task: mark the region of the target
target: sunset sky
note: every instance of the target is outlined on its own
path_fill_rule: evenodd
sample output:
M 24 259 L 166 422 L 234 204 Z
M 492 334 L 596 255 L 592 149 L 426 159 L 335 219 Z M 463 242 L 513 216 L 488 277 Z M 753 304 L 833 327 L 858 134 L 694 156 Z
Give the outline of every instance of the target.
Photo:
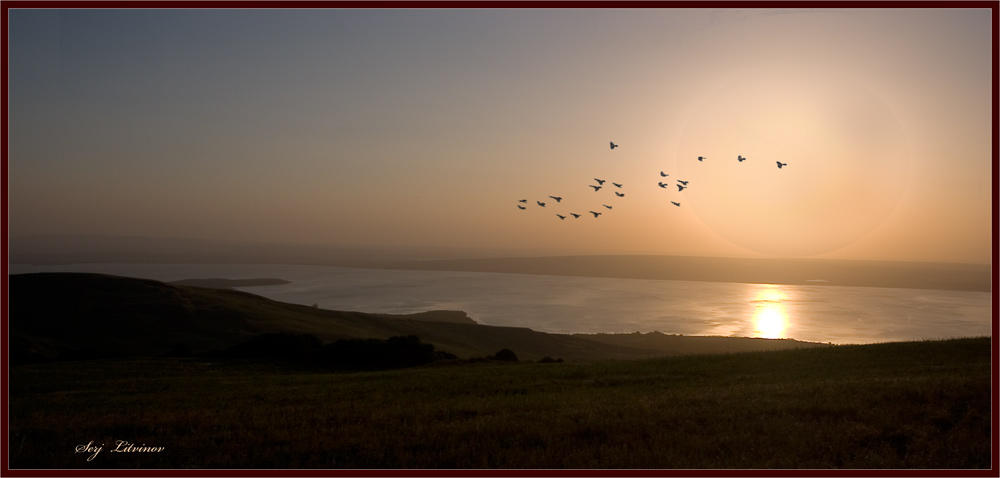
M 499 248 L 525 254 L 645 254 L 991 262 L 992 243 L 992 13 L 985 9 L 705 9 L 700 9 L 20 10 L 9 11 L 9 235 L 58 234 L 157 236 L 311 244 Z M 684 192 L 677 189 L 677 179 L 690 181 Z M 595 193 L 595 178 L 608 181 Z

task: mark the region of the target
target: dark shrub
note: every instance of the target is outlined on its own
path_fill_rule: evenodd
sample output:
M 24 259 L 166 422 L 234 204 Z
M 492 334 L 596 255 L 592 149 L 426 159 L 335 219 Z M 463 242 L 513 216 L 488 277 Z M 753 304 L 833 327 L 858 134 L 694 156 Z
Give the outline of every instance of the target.
M 316 337 L 310 334 L 274 333 L 256 335 L 250 341 L 236 345 L 222 351 L 221 356 L 237 358 L 295 358 L 314 357 L 318 355 L 322 347 L 322 342 Z
M 456 355 L 449 352 L 443 351 L 434 351 L 434 361 L 447 360 L 457 360 L 458 358 Z
M 412 336 L 404 336 L 392 337 L 387 340 L 373 339 L 346 339 L 338 340 L 323 347 L 322 356 L 338 368 L 357 370 L 367 370 L 408 367 L 426 364 L 432 362 L 435 358 L 434 345 L 421 343 L 419 337 Z
M 348 369 L 372 369 L 385 368 L 387 361 L 386 342 L 379 339 L 342 339 L 323 346 L 322 357 L 338 367 Z
M 546 356 L 539 360 L 539 363 L 562 363 L 563 359 L 562 358 L 554 359 L 550 356 Z
M 403 367 L 420 365 L 432 362 L 434 359 L 434 345 L 422 343 L 418 337 L 411 335 L 409 336 L 390 337 L 387 341 L 387 348 L 389 355 L 389 360 L 390 366 L 397 367 Z
M 496 353 L 493 357 L 494 360 L 505 361 L 517 362 L 518 358 L 514 352 L 508 349 L 504 348 Z

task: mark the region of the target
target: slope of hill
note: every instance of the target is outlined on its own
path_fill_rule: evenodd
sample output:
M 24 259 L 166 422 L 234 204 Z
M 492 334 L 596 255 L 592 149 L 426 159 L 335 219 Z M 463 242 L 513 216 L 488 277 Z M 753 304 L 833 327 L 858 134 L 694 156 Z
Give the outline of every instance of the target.
M 606 337 L 541 333 L 525 328 L 480 325 L 458 311 L 435 311 L 399 316 L 327 310 L 275 301 L 241 291 L 174 285 L 152 280 L 83 273 L 36 273 L 9 276 L 11 361 L 19 363 L 57 359 L 123 356 L 160 356 L 179 348 L 197 353 L 233 346 L 259 334 L 283 332 L 310 333 L 326 343 L 345 338 L 386 338 L 402 335 L 415 335 L 440 349 L 463 357 L 486 356 L 506 347 L 515 350 L 521 359 L 536 360 L 547 355 L 571 361 L 640 358 L 698 352 L 691 344 L 700 338 L 650 334 L 640 343 L 619 343 Z M 816 345 L 790 340 L 773 340 L 742 338 L 717 338 L 706 353 L 785 349 Z M 689 345 L 681 347 L 680 338 Z

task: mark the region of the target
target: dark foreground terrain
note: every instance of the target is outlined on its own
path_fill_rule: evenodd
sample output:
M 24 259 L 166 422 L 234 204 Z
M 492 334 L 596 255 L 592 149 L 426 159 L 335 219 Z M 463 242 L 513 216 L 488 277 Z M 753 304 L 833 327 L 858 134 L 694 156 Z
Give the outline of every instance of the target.
M 451 360 L 420 367 L 374 372 L 341 372 L 288 366 L 278 362 L 196 358 L 133 358 L 26 364 L 10 368 L 10 468 L 474 468 L 626 468 L 989 469 L 991 465 L 991 338 L 939 341 L 806 348 L 792 350 L 582 363 L 543 363 Z
M 249 293 L 95 274 L 29 274 L 9 276 L 9 464 L 12 469 L 194 468 L 481 469 L 562 468 L 764 468 L 876 468 L 989 469 L 991 465 L 991 338 L 852 346 L 825 346 L 794 341 L 648 334 L 576 335 L 545 334 L 528 329 L 480 325 L 460 311 L 435 311 L 403 316 L 334 311 L 276 302 Z

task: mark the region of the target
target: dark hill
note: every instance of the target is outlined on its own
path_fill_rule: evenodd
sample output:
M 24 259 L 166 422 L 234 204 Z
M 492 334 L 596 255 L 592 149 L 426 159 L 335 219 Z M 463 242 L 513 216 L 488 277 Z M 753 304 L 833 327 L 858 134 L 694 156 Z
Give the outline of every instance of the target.
M 401 316 L 335 311 L 279 302 L 241 291 L 173 285 L 157 281 L 98 274 L 72 273 L 42 273 L 9 275 L 11 361 L 18 363 L 64 358 L 85 358 L 115 356 L 160 356 L 180 349 L 197 354 L 246 342 L 254 336 L 266 333 L 312 334 L 324 342 L 355 338 L 379 338 L 413 335 L 441 350 L 463 357 L 484 356 L 508 347 L 527 361 L 549 356 L 575 361 L 640 358 L 681 353 L 675 338 L 660 340 L 648 333 L 650 339 L 636 345 L 594 340 L 585 335 L 546 334 L 525 328 L 481 326 L 457 311 L 434 311 Z M 705 352 L 724 352 L 783 349 L 814 345 L 790 340 L 719 338 L 723 344 Z
M 158 355 L 181 345 L 197 351 L 234 344 L 248 339 L 260 331 L 245 315 L 184 287 L 171 286 L 157 281 L 96 274 L 42 273 L 9 276 L 11 350 L 16 359 L 51 358 L 57 356 Z M 232 291 L 214 291 L 219 298 L 242 293 Z

